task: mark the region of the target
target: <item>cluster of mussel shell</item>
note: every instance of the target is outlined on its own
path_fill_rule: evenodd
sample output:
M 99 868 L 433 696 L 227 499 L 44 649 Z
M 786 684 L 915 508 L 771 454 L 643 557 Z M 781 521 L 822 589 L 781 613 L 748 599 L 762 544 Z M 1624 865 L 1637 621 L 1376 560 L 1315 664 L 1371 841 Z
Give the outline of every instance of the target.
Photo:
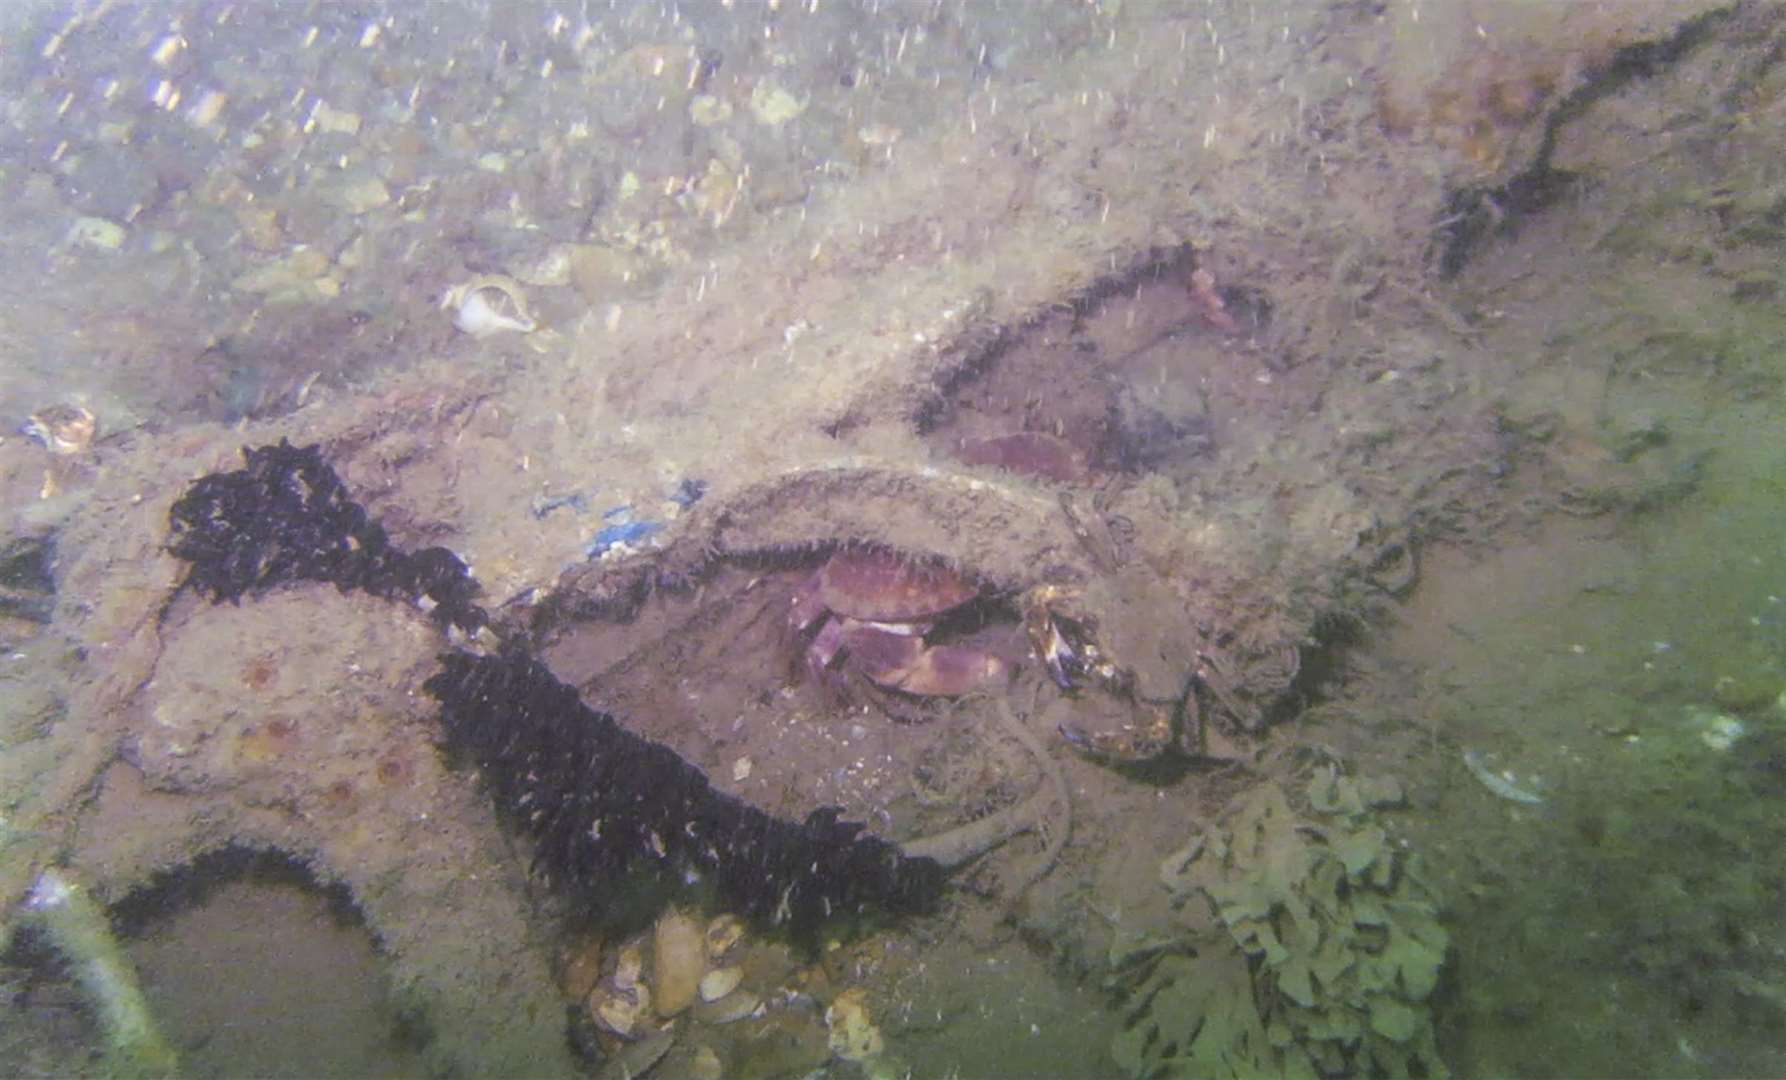
M 562 989 L 581 1009 L 580 1033 L 591 1053 L 606 1062 L 597 1077 L 673 1076 L 709 1080 L 807 1074 L 833 1060 L 857 1063 L 866 1076 L 900 1075 L 900 1062 L 887 1054 L 883 1036 L 871 1013 L 868 989 L 858 986 L 839 988 L 851 949 L 832 942 L 820 963 L 802 965 L 782 944 L 748 940 L 742 920 L 726 913 L 705 921 L 675 906 L 661 913 L 652 929 L 608 948 L 595 938 L 565 952 L 559 971 Z
M 650 975 L 646 977 L 646 941 L 630 941 L 618 950 L 611 969 L 590 992 L 586 1002 L 592 1019 L 601 1030 L 626 1041 L 654 1034 L 658 1021 L 666 1021 L 688 1012 L 700 1022 L 722 1024 L 745 1018 L 761 1008 L 761 997 L 741 986 L 743 969 L 726 961 L 745 931 L 742 922 L 736 916 L 720 915 L 705 925 L 675 907 L 661 915 L 649 937 Z
M 743 985 L 744 969 L 735 958 L 746 927 L 736 915 L 719 915 L 704 924 L 680 908 L 666 909 L 652 929 L 609 952 L 596 946 L 568 953 L 561 975 L 566 991 L 579 997 L 611 1060 L 628 1060 L 635 1075 L 653 1064 L 674 1045 L 676 1022 L 684 1016 L 698 1024 L 723 1025 L 763 1013 L 762 996 Z M 687 1067 L 692 1075 L 715 1078 L 723 1075 L 718 1055 L 708 1046 L 689 1047 Z

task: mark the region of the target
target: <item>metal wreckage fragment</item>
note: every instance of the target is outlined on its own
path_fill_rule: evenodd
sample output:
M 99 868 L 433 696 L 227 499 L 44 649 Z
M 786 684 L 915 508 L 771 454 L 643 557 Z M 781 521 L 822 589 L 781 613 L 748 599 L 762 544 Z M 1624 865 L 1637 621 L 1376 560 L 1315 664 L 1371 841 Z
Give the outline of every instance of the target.
M 507 645 L 487 656 L 455 649 L 442 654 L 442 668 L 424 687 L 440 704 L 448 752 L 478 767 L 499 813 L 535 842 L 535 869 L 576 898 L 592 901 L 630 867 L 668 864 L 709 876 L 725 903 L 755 919 L 787 926 L 796 938 L 810 942 L 826 917 L 876 908 L 900 915 L 931 910 L 941 894 L 945 872 L 934 858 L 905 856 L 894 843 L 861 833 L 861 824 L 839 820 L 837 808 L 823 808 L 795 824 L 713 789 L 706 775 L 669 748 L 627 731 L 615 718 L 584 705 L 578 693 L 519 646 Z M 473 601 L 479 590 L 463 561 L 442 547 L 402 552 L 351 497 L 318 448 L 282 443 L 244 450 L 246 468 L 199 478 L 170 510 L 171 552 L 192 565 L 184 584 L 220 603 L 264 592 L 291 581 L 318 581 L 424 606 L 443 629 L 473 635 L 489 626 L 488 614 Z

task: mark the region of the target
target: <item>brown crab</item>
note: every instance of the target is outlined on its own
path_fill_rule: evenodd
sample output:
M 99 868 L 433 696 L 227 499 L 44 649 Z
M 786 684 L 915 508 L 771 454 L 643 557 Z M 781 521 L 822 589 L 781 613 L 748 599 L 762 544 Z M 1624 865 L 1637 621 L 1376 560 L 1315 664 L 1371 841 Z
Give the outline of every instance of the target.
M 803 654 L 807 669 L 818 681 L 830 681 L 839 671 L 863 676 L 876 686 L 918 696 L 957 696 L 996 684 L 1009 674 L 1007 662 L 982 650 L 965 645 L 931 644 L 925 640 L 940 619 L 979 598 L 980 588 L 964 576 L 940 564 L 922 564 L 883 548 L 853 547 L 836 551 L 795 595 L 788 624 L 799 635 L 811 635 Z
M 1011 675 L 1007 661 L 975 646 L 927 641 L 938 624 L 982 597 L 980 585 L 942 564 L 920 562 L 885 548 L 851 547 L 837 550 L 795 594 L 787 624 L 805 643 L 802 662 L 814 681 L 831 686 L 857 675 L 873 686 L 919 697 L 953 697 L 996 686 Z M 1177 710 L 1195 705 L 1185 692 L 1185 676 L 1166 641 L 1144 641 L 1116 626 L 1104 626 L 1093 610 L 1127 611 L 1146 607 L 1131 591 L 1147 592 L 1147 583 L 1119 573 L 1083 585 L 1043 584 L 1027 590 L 1021 600 L 1023 622 L 1036 660 L 1062 692 L 1050 708 L 1060 735 L 1079 751 L 1106 761 L 1139 762 L 1156 758 L 1177 742 Z

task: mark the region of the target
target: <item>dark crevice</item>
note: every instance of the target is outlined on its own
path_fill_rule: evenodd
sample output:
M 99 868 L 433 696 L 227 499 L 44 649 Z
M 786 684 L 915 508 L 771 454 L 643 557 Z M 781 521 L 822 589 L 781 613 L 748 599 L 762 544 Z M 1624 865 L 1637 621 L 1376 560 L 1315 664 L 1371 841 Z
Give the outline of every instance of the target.
M 1440 219 L 1446 223 L 1438 232 L 1438 269 L 1442 278 L 1454 278 L 1489 241 L 1514 235 L 1526 220 L 1560 203 L 1583 186 L 1583 177 L 1554 166 L 1553 159 L 1561 129 L 1584 115 L 1596 103 L 1620 91 L 1633 82 L 1661 72 L 1710 39 L 1713 32 L 1731 16 L 1733 9 L 1720 9 L 1688 20 L 1666 39 L 1630 45 L 1618 50 L 1603 67 L 1587 76 L 1582 85 L 1561 99 L 1546 119 L 1539 146 L 1530 164 L 1503 184 L 1495 187 L 1470 187 L 1454 193 L 1447 201 Z
M 0 549 L 0 615 L 24 619 L 37 623 L 49 623 L 53 613 L 56 586 L 53 574 L 55 548 L 53 539 L 46 537 L 23 537 L 6 542 Z
M 963 359 L 943 376 L 911 419 L 918 435 L 928 436 L 948 419 L 957 393 L 982 378 L 995 367 L 1000 357 L 1018 346 L 1045 321 L 1070 311 L 1076 326 L 1081 319 L 1111 299 L 1134 293 L 1141 285 L 1175 275 L 1185 277 L 1198 266 L 1198 253 L 1189 246 L 1150 249 L 1127 269 L 1101 277 L 1076 294 L 1058 302 L 1014 327 L 985 327 L 974 340 L 962 344 Z M 1251 291 L 1231 288 L 1222 291 L 1225 300 L 1231 292 L 1236 300 L 1265 311 L 1268 305 Z

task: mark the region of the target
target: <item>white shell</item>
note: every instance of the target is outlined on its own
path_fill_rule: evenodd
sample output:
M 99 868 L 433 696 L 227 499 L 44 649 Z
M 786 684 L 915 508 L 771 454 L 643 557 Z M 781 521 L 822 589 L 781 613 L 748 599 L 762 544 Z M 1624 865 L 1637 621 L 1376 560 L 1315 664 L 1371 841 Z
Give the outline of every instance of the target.
M 529 314 L 524 292 L 518 283 L 498 275 L 486 275 L 447 290 L 441 302 L 442 307 L 455 309 L 454 324 L 460 331 L 479 338 L 502 332 L 530 333 L 537 328 L 537 323 Z
M 650 995 L 648 987 L 642 983 L 625 990 L 603 985 L 592 992 L 589 1002 L 591 1016 L 601 1028 L 623 1038 L 634 1038 L 644 1033 L 639 1022 L 650 1010 Z
M 823 1015 L 829 1031 L 829 1045 L 835 1055 L 847 1061 L 867 1062 L 881 1054 L 885 1047 L 883 1035 L 868 1014 L 866 992 L 859 988 L 852 988 L 839 995 Z
M 613 981 L 617 989 L 630 990 L 638 983 L 643 967 L 643 952 L 637 944 L 629 944 L 621 949 L 617 958 Z
M 721 958 L 742 938 L 745 928 L 741 919 L 734 915 L 727 914 L 716 917 L 708 924 L 705 934 L 706 951 L 710 959 L 717 960 Z
M 733 966 L 715 969 L 708 972 L 701 978 L 699 985 L 699 993 L 702 1001 L 715 1002 L 733 992 L 741 982 L 742 972 L 740 968 Z
M 707 967 L 702 928 L 695 920 L 673 907 L 662 914 L 654 927 L 651 975 L 655 1010 L 660 1017 L 668 1018 L 685 1010 L 697 1000 L 700 980 Z
M 525 333 L 535 330 L 536 324 L 530 319 L 519 319 L 499 312 L 488 296 L 489 290 L 478 290 L 467 295 L 460 304 L 455 319 L 455 324 L 458 329 L 475 337 L 483 337 L 495 333 L 509 331 Z
M 762 1004 L 759 996 L 746 989 L 739 989 L 716 1001 L 699 1003 L 694 1008 L 692 1014 L 695 1019 L 703 1023 L 717 1025 L 731 1023 L 751 1016 L 757 1013 Z

